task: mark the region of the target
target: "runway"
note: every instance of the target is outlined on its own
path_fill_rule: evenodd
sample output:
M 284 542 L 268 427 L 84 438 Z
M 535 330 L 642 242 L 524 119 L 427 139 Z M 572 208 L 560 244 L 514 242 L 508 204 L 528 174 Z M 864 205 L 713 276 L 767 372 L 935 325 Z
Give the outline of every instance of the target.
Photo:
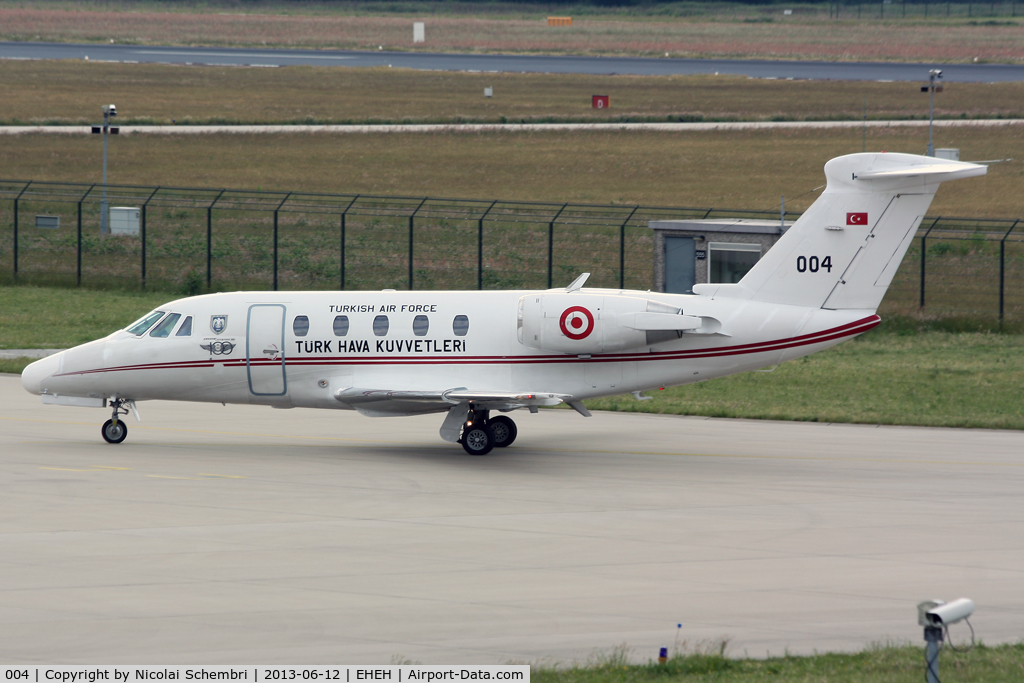
M 18 376 L 0 375 L 0 660 L 4 663 L 206 664 L 219 663 L 387 663 L 398 657 L 428 664 L 572 661 L 626 643 L 637 661 L 655 657 L 659 647 L 729 638 L 729 653 L 739 656 L 856 649 L 884 639 L 922 642 L 914 605 L 923 599 L 969 597 L 978 604 L 972 625 L 985 643 L 1017 642 L 1024 631 L 1024 505 L 1024 432 L 811 424 L 601 413 L 588 420 L 569 410 L 516 415 L 520 437 L 512 447 L 478 459 L 437 438 L 440 417 L 371 419 L 351 413 L 157 402 L 140 404 L 142 424 L 129 417 L 129 439 L 118 447 L 102 443 L 99 432 L 106 410 L 48 406 L 22 390 Z
M 330 50 L 307 50 L 53 43 L 0 41 L 0 59 L 68 59 L 130 63 L 198 64 L 226 66 L 280 67 L 298 65 L 345 67 L 388 67 L 446 71 L 475 71 L 480 72 L 665 75 L 727 74 L 772 79 L 927 81 L 929 68 L 941 67 L 945 82 L 1000 82 L 1024 80 L 1024 64 L 963 64 L 860 62 L 606 57 L 569 56 Z
M 613 123 L 451 124 L 290 125 L 185 125 L 119 126 L 119 135 L 193 135 L 229 133 L 234 134 L 333 134 L 418 133 L 545 132 L 588 131 L 702 132 L 719 131 L 813 129 L 820 130 L 842 128 L 850 129 L 871 128 L 925 128 L 930 124 L 928 120 L 875 120 L 871 121 L 786 121 L 634 123 L 624 122 Z M 53 135 L 91 135 L 92 126 L 0 126 L 0 135 L 42 134 Z M 1024 119 L 950 119 L 933 121 L 936 128 L 990 128 L 1022 125 Z

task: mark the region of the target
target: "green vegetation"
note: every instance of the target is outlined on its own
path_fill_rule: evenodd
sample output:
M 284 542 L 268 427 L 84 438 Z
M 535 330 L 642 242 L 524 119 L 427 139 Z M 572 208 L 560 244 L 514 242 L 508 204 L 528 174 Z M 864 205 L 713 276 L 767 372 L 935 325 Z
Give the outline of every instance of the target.
M 530 679 L 536 683 L 764 683 L 917 683 L 925 678 L 923 647 L 887 644 L 867 648 L 862 652 L 850 654 L 832 653 L 809 656 L 777 656 L 760 659 L 723 657 L 720 652 L 702 652 L 674 656 L 665 663 L 630 664 L 624 651 L 620 650 L 587 663 L 567 668 L 533 668 Z M 1024 644 L 991 646 L 980 645 L 965 653 L 958 653 L 947 647 L 941 653 L 940 670 L 942 680 L 957 683 L 1007 683 L 1020 681 L 1024 675 Z
M 98 339 L 124 327 L 153 308 L 174 298 L 166 293 L 150 293 L 28 287 L 0 287 L 0 348 L 65 348 Z
M 0 78 L 6 94 L 0 117 L 2 125 L 97 123 L 100 112 L 96 102 L 117 102 L 119 124 L 309 124 L 515 122 L 722 121 L 840 120 L 928 118 L 928 97 L 919 92 L 918 84 L 863 81 L 798 81 L 754 79 L 736 76 L 654 76 L 437 72 L 402 69 L 293 66 L 279 69 L 141 64 L 131 65 L 74 61 L 0 61 Z M 937 119 L 1024 117 L 1024 83 L 951 83 L 935 100 Z M 592 109 L 591 95 L 609 95 L 610 108 Z M 483 97 L 483 88 L 494 87 L 494 98 Z
M 109 147 L 109 182 L 114 184 L 248 189 L 513 200 L 777 210 L 782 194 L 789 210 L 802 211 L 818 196 L 812 191 L 824 183 L 823 166 L 832 157 L 863 150 L 860 129 L 681 132 L 609 132 L 605 131 L 373 134 L 279 134 L 133 135 L 111 140 Z M 0 166 L 8 178 L 71 182 L 100 182 L 102 145 L 97 135 L 7 135 L 0 147 Z M 1024 165 L 1015 161 L 991 166 L 987 176 L 944 185 L 929 210 L 932 215 L 1002 218 L 1024 217 L 1021 189 Z M 935 129 L 935 147 L 960 147 L 962 159 L 1024 158 L 1024 126 Z M 927 143 L 927 129 L 883 128 L 868 131 L 866 149 L 921 154 Z M 0 226 L 10 225 L 11 203 L 0 201 Z
M 877 330 L 817 354 L 779 365 L 774 371 L 746 373 L 700 383 L 650 392 L 653 400 L 640 402 L 629 395 L 586 401 L 588 408 L 719 417 L 883 424 L 1024 429 L 1024 336 L 1017 334 L 934 332 L 911 334 Z M 905 323 L 893 327 L 906 329 Z

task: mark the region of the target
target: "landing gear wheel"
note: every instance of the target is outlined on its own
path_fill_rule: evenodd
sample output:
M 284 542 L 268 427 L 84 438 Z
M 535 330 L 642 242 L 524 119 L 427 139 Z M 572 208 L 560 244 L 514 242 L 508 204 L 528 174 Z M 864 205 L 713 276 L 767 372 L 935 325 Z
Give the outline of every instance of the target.
M 490 452 L 493 448 L 495 444 L 494 436 L 489 426 L 480 421 L 468 427 L 464 430 L 461 441 L 464 449 L 468 454 L 476 456 L 481 456 Z
M 123 420 L 119 420 L 115 423 L 111 418 L 104 423 L 101 431 L 103 438 L 109 443 L 115 444 L 123 442 L 127 435 L 128 430 Z
M 494 447 L 506 447 L 512 444 L 515 440 L 517 436 L 517 428 L 513 420 L 505 416 L 497 416 L 489 420 L 488 425 L 490 426 L 494 439 Z

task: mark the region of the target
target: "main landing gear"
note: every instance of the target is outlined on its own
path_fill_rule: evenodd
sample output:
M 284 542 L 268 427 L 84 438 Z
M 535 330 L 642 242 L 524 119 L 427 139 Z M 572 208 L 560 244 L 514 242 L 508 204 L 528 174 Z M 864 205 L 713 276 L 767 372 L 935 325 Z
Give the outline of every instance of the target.
M 489 411 L 483 410 L 474 411 L 470 410 L 460 441 L 465 451 L 471 455 L 484 455 L 488 453 L 495 447 L 507 447 L 515 441 L 517 434 L 517 429 L 514 421 L 505 416 L 489 417 Z
M 128 406 L 130 402 L 124 399 L 114 399 L 109 402 L 112 409 L 112 418 L 104 423 L 101 430 L 101 434 L 106 442 L 114 444 L 120 443 L 124 441 L 128 432 L 126 424 L 119 416 L 127 416 L 129 412 Z

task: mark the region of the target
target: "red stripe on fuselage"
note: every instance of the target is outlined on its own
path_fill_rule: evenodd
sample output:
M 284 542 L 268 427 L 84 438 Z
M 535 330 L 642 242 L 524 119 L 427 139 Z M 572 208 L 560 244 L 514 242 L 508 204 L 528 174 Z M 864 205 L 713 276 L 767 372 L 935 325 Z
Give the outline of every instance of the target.
M 657 351 L 642 353 L 603 354 L 586 358 L 563 355 L 497 356 L 448 356 L 421 358 L 414 356 L 345 356 L 317 357 L 303 356 L 284 359 L 285 365 L 302 366 L 331 365 L 463 365 L 486 364 L 541 364 L 681 360 L 753 354 L 811 345 L 860 334 L 877 326 L 881 320 L 880 316 L 872 315 L 851 323 L 814 333 L 776 340 L 746 344 L 693 350 Z M 240 358 L 235 360 L 169 362 L 121 366 L 63 373 L 55 376 L 83 375 L 107 372 L 215 367 L 218 363 L 226 367 L 270 367 L 282 365 L 282 360 Z

